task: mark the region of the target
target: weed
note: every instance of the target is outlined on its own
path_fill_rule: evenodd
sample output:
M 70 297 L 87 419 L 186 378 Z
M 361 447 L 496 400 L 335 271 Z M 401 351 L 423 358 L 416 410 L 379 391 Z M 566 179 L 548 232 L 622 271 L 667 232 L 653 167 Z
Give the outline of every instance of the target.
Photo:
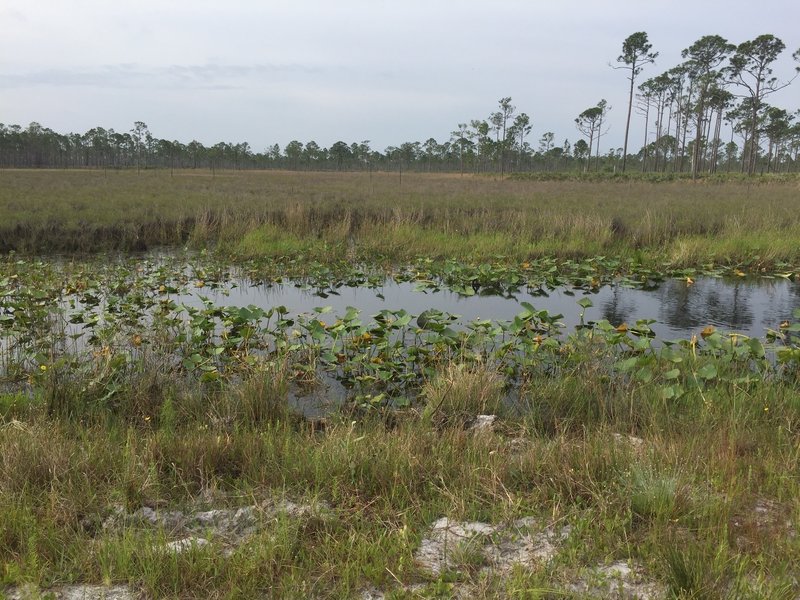
M 469 366 L 451 363 L 424 385 L 420 393 L 426 402 L 423 412 L 423 418 L 440 426 L 451 426 L 462 427 L 479 415 L 495 415 L 504 413 L 504 389 L 503 381 L 495 371 L 483 365 Z

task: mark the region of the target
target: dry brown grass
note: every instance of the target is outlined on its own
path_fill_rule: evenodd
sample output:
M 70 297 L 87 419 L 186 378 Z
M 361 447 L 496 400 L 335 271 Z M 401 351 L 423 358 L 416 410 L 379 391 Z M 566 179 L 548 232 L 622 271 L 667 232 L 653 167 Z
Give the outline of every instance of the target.
M 621 254 L 643 251 L 675 263 L 696 262 L 709 258 L 741 260 L 749 255 L 765 255 L 771 260 L 796 260 L 800 223 L 800 182 L 789 181 L 771 183 L 688 181 L 654 183 L 642 182 L 522 181 L 470 175 L 404 173 L 401 183 L 396 173 L 270 172 L 230 172 L 216 175 L 187 171 L 170 176 L 169 172 L 33 171 L 1 171 L 0 182 L 0 237 L 3 249 L 86 251 L 110 248 L 137 249 L 165 244 L 225 242 L 235 249 L 237 242 L 263 225 L 299 239 L 309 248 L 324 242 L 328 247 L 356 242 L 365 255 L 381 254 L 404 261 L 410 254 L 484 258 L 494 254 L 517 257 L 542 255 L 579 256 L 602 253 Z M 269 240 L 255 245 L 260 253 L 270 253 Z

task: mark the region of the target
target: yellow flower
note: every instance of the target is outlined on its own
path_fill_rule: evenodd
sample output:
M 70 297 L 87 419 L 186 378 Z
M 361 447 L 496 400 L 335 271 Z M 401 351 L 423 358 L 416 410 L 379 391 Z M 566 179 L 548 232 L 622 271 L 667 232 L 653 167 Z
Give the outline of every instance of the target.
M 47 366 L 43 364 L 39 367 L 42 372 L 43 372 L 47 370 Z

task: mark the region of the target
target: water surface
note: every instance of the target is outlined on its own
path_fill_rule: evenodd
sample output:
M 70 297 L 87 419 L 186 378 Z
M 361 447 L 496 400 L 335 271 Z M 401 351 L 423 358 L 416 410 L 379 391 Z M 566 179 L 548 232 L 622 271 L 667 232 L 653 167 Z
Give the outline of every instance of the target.
M 692 285 L 683 280 L 667 280 L 654 290 L 633 289 L 617 284 L 604 286 L 593 292 L 558 287 L 544 296 L 525 291 L 506 296 L 479 293 L 474 296 L 462 296 L 444 289 L 433 291 L 417 291 L 414 283 L 388 281 L 378 288 L 356 287 L 341 287 L 333 292 L 327 290 L 324 298 L 314 292 L 291 284 L 255 285 L 245 281 L 224 291 L 200 290 L 181 296 L 177 299 L 190 305 L 201 306 L 200 296 L 204 296 L 221 305 L 245 306 L 253 305 L 266 309 L 283 305 L 293 314 L 310 313 L 317 307 L 331 306 L 334 311 L 320 317 L 330 323 L 350 306 L 360 309 L 363 321 L 384 309 L 403 309 L 415 315 L 431 308 L 459 315 L 463 324 L 474 319 L 510 320 L 522 310 L 521 302 L 528 302 L 537 309 L 563 315 L 562 321 L 570 331 L 579 322 L 582 309 L 577 303 L 582 298 L 589 298 L 593 305 L 585 310 L 584 320 L 591 321 L 605 319 L 615 325 L 623 323 L 633 324 L 640 319 L 656 319 L 652 327 L 662 339 L 687 338 L 710 324 L 722 330 L 763 338 L 768 329 L 778 329 L 781 322 L 792 319 L 793 310 L 800 307 L 800 284 L 783 279 L 729 280 L 718 278 L 699 278 Z

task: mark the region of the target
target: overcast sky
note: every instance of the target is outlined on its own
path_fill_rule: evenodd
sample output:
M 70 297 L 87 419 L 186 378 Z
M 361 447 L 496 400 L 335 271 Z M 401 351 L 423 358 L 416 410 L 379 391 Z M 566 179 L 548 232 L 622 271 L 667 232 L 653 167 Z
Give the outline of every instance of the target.
M 501 97 L 511 96 L 516 108 L 531 115 L 534 128 L 529 141 L 535 146 L 543 132 L 555 131 L 557 142 L 580 137 L 573 124 L 578 113 L 605 97 L 612 107 L 609 133 L 602 141 L 605 148 L 621 146 L 627 103 L 625 74 L 608 67 L 620 53 L 622 41 L 633 32 L 646 31 L 659 57 L 639 81 L 658 74 L 680 62 L 680 52 L 705 34 L 720 34 L 735 44 L 768 32 L 780 37 L 788 46 L 774 73 L 785 80 L 795 73 L 791 54 L 800 47 L 800 3 L 795 0 L 668 0 L 656 3 L 639 0 L 446 0 L 214 0 L 0 0 L 0 122 L 26 125 L 33 120 L 61 132 L 83 132 L 97 125 L 127 132 L 135 120 L 145 121 L 155 137 L 207 143 L 248 141 L 256 152 L 273 143 L 314 140 L 326 147 L 340 139 L 347 142 L 369 140 L 376 150 L 407 141 L 446 140 L 459 122 L 488 117 Z M 770 101 L 792 111 L 800 108 L 800 79 Z M 633 117 L 632 140 L 642 139 L 642 118 Z

